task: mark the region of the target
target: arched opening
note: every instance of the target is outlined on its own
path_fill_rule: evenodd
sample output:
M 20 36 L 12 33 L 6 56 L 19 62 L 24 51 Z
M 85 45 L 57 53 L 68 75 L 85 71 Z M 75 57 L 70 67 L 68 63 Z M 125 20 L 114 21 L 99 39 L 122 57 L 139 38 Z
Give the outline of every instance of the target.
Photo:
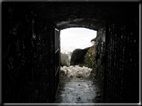
M 98 101 L 96 101 L 97 93 L 99 90 L 99 89 L 95 83 L 96 65 L 95 61 L 96 53 L 96 44 L 94 40 L 97 36 L 97 31 L 95 30 L 90 29 L 81 27 L 72 27 L 70 28 L 64 29 L 60 31 L 60 60 L 61 64 L 60 71 L 60 78 L 59 85 L 56 97 L 56 103 L 94 103 Z

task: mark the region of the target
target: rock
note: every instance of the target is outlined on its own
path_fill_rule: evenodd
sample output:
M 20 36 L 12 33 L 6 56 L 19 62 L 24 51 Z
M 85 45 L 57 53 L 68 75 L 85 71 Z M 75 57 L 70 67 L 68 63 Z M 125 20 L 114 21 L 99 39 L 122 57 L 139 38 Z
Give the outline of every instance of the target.
M 62 66 L 66 65 L 64 66 L 70 66 L 70 60 L 69 56 L 65 53 L 61 53 L 60 56 L 60 61 Z
M 77 101 L 81 101 L 81 98 L 79 97 L 77 97 Z
M 71 65 L 76 65 L 82 63 L 84 61 L 84 57 L 90 47 L 83 49 L 75 49 L 72 54 L 71 59 Z

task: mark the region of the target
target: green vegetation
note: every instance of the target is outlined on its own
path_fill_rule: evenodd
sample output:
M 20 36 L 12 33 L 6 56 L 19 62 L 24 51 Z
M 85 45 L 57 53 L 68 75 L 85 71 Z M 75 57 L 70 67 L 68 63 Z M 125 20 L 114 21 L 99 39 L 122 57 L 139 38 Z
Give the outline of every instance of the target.
M 98 59 L 96 61 L 96 51 L 97 53 L 96 49 L 96 45 L 95 44 L 91 47 L 90 48 L 87 52 L 84 58 L 84 62 L 81 64 L 78 65 L 81 66 L 85 66 L 93 69 L 92 70 L 90 77 L 92 79 L 96 82 L 97 85 L 100 90 L 103 90 L 103 86 L 104 76 L 104 64 L 102 62 L 102 56 Z
M 85 66 L 93 69 L 95 66 L 95 60 L 96 46 L 94 44 L 87 52 L 84 58 L 84 62 L 82 64 L 78 64 L 81 66 Z

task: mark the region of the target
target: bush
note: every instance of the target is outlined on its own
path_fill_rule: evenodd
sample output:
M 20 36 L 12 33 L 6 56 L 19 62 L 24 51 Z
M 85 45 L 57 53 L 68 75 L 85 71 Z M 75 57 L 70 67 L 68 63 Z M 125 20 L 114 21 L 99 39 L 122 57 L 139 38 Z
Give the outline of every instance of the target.
M 84 60 L 83 64 L 78 64 L 81 66 L 85 66 L 93 69 L 95 66 L 95 55 L 96 51 L 94 50 L 96 50 L 96 46 L 94 45 L 91 47 L 90 48 L 87 52 L 84 58 Z

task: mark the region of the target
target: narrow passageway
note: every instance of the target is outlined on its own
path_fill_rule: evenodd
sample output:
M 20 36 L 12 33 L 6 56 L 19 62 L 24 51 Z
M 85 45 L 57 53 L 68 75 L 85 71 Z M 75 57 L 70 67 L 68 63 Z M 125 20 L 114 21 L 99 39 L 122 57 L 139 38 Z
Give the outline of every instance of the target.
M 71 78 L 73 79 L 69 79 L 71 80 L 61 84 L 59 89 L 58 92 L 57 101 L 55 102 L 64 103 L 93 103 L 94 101 L 94 99 L 96 95 L 95 87 L 92 81 L 78 78 Z
M 96 37 L 96 31 L 88 29 L 82 28 L 68 28 L 70 29 L 62 30 L 61 33 L 61 56 L 60 79 L 58 90 L 56 95 L 56 99 L 55 102 L 58 103 L 95 103 L 99 101 L 96 101 L 98 97 L 98 88 L 95 83 L 95 77 L 94 79 L 95 73 L 94 64 L 95 64 L 94 60 L 95 54 L 95 44 L 94 44 L 90 41 Z
M 93 71 L 91 74 L 88 78 L 80 77 L 75 76 L 77 77 L 72 76 L 74 77 L 69 77 L 62 72 L 62 71 L 61 69 L 60 77 L 60 81 L 58 89 L 56 96 L 55 104 L 56 103 L 95 103 L 103 100 L 102 99 L 100 96 L 98 87 L 96 86 L 95 79 L 93 79 Z

